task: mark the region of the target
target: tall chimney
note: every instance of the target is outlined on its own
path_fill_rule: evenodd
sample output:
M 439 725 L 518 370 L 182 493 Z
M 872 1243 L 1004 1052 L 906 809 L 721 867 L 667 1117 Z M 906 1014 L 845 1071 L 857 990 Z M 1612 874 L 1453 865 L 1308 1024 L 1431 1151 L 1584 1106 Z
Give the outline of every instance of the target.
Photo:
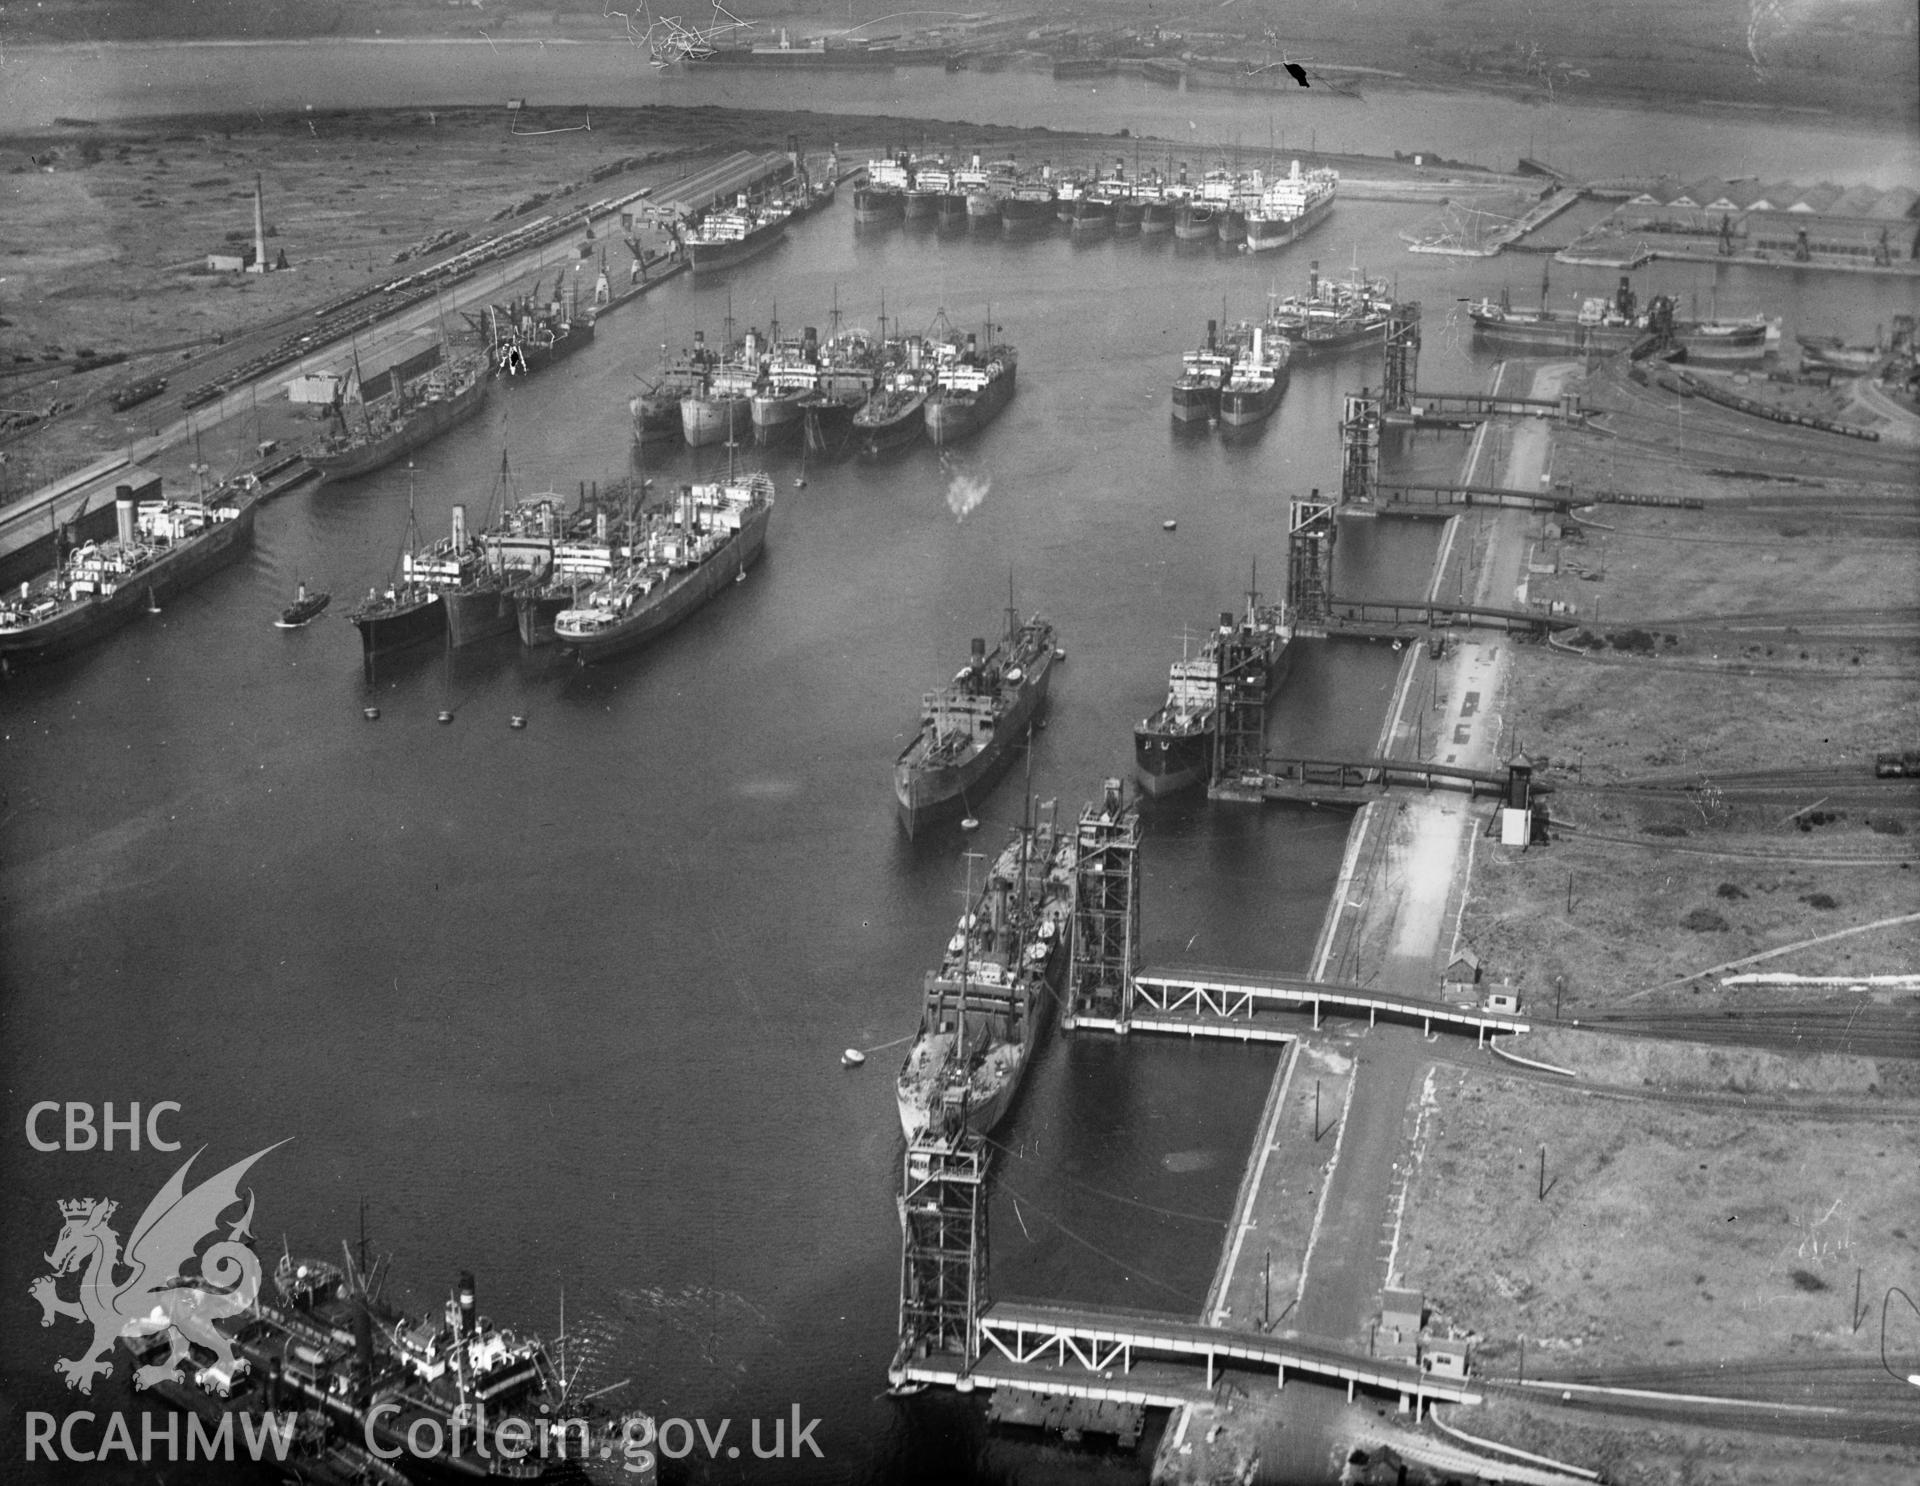
M 132 544 L 136 538 L 136 506 L 133 487 L 128 484 L 117 485 L 115 505 L 116 510 L 117 538 L 122 544 Z
M 261 174 L 256 171 L 256 186 L 254 204 L 254 234 L 255 240 L 253 272 L 263 274 L 267 271 L 265 248 L 263 208 Z

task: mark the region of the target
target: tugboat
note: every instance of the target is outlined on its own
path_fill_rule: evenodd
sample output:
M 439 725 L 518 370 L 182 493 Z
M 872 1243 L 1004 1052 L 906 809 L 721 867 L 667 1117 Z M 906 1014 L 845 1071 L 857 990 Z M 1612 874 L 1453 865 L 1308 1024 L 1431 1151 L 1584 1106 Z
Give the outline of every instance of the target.
M 446 607 L 439 593 L 425 581 L 412 575 L 412 563 L 421 552 L 413 496 L 410 490 L 408 522 L 399 558 L 400 576 L 382 592 L 371 588 L 365 601 L 345 616 L 359 630 L 363 645 L 363 661 L 370 675 L 378 657 L 443 637 L 446 633 Z
M 275 628 L 290 629 L 304 627 L 325 610 L 330 601 L 330 592 L 309 593 L 303 581 L 296 584 L 296 593 L 294 602 L 285 608 L 275 623 Z
M 582 663 L 598 661 L 636 648 L 673 626 L 742 576 L 763 548 L 774 497 L 772 477 L 759 472 L 710 484 L 682 486 L 674 505 L 668 511 L 651 513 L 636 528 L 623 563 L 554 620 L 555 641 L 572 648 Z
M 922 824 L 972 808 L 1012 759 L 1015 748 L 1046 696 L 1056 653 L 1054 627 L 1037 614 L 1022 624 L 1011 601 L 1006 611 L 1007 632 L 990 653 L 983 638 L 973 639 L 970 658 L 948 687 L 923 694 L 920 730 L 895 761 L 894 787 L 901 820 L 910 838 Z
M 984 1137 L 999 1123 L 1012 1105 L 1045 1025 L 1070 940 L 1075 842 L 1050 820 L 1021 825 L 993 863 L 976 901 L 972 889 L 972 858 L 969 854 L 966 906 L 937 971 L 926 973 L 921 1025 L 896 1079 L 896 1101 L 904 1136 L 911 1143 L 931 1126 L 951 1132 L 964 1128 Z
M 1244 618 L 1236 622 L 1232 612 L 1223 612 L 1197 657 L 1184 657 L 1170 666 L 1167 698 L 1158 710 L 1135 726 L 1135 758 L 1138 780 L 1149 795 L 1160 796 L 1209 779 L 1213 771 L 1217 722 L 1222 693 L 1258 702 L 1262 718 L 1291 667 L 1290 632 L 1279 606 L 1261 607 L 1258 592 L 1250 585 Z

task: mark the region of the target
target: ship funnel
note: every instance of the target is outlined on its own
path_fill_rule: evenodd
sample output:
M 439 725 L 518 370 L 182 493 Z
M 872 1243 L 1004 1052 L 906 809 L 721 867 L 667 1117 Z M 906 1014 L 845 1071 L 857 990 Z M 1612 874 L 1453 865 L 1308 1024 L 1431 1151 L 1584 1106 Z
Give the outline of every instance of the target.
M 789 160 L 796 174 L 800 172 L 801 168 L 800 156 L 796 133 L 789 133 L 787 146 Z
M 465 550 L 467 543 L 466 510 L 464 504 L 454 503 L 451 512 L 451 539 L 454 552 L 458 553 Z
M 1254 364 L 1258 365 L 1262 363 L 1264 347 L 1263 341 L 1264 333 L 1264 326 L 1257 325 L 1253 328 L 1252 337 L 1252 352 Z
M 604 510 L 596 513 L 595 518 L 595 532 L 596 540 L 603 542 L 608 539 L 608 519 L 607 514 Z
M 698 349 L 704 349 L 704 332 L 700 330 L 696 330 L 693 335 L 694 346 Z
M 816 327 L 807 326 L 803 328 L 803 348 L 804 354 L 808 360 L 817 360 L 818 354 L 818 331 Z
M 1296 158 L 1290 162 L 1290 179 L 1296 181 L 1301 180 L 1301 168 L 1300 163 Z
M 978 637 L 971 639 L 970 662 L 973 667 L 977 669 L 984 665 L 986 650 L 985 639 Z
M 1183 161 L 1179 163 L 1177 175 L 1178 182 L 1182 185 L 1188 184 L 1188 166 L 1187 162 Z
M 1231 631 L 1234 626 L 1234 616 L 1231 611 L 1220 611 L 1219 626 L 1222 631 Z
M 1116 777 L 1108 777 L 1103 784 L 1103 814 L 1110 819 L 1117 817 L 1121 810 L 1123 794 L 1121 780 Z
M 458 1294 L 461 1337 L 471 1338 L 477 1335 L 479 1328 L 477 1314 L 476 1289 L 474 1275 L 469 1271 L 461 1271 Z
M 1319 279 L 1317 260 L 1312 260 L 1310 264 L 1309 280 L 1310 296 L 1317 298 Z
M 973 356 L 977 348 L 977 337 L 975 333 L 968 332 L 966 343 L 966 350 L 969 357 Z
M 128 484 L 117 485 L 115 503 L 118 540 L 124 544 L 131 544 L 136 539 L 136 506 L 133 487 Z
M 1210 318 L 1207 323 L 1207 335 L 1206 346 L 1209 351 L 1216 349 L 1217 337 L 1217 322 Z

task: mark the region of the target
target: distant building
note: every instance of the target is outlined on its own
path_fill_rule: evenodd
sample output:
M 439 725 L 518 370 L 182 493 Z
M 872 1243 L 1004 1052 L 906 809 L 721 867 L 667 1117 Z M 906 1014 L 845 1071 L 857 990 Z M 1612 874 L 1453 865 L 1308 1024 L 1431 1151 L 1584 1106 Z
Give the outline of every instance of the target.
M 1920 257 L 1920 192 L 1906 186 L 1884 190 L 1869 186 L 1841 187 L 1827 182 L 1814 185 L 1709 179 L 1692 183 L 1665 180 L 1643 187 L 1617 208 L 1609 225 L 1621 233 L 1721 236 L 1731 250 L 1794 258 L 1837 258 L 1866 263 L 1902 263 Z

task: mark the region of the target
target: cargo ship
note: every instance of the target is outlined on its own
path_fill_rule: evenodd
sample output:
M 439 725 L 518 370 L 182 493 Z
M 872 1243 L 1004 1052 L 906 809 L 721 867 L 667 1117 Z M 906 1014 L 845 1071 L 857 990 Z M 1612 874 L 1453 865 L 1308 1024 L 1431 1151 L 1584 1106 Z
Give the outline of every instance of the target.
M 931 1129 L 937 1134 L 989 1134 L 1011 1107 L 1047 1022 L 1070 940 L 1075 839 L 1048 820 L 1018 827 L 991 867 L 976 899 L 972 891 L 970 859 L 966 905 L 937 970 L 926 973 L 920 1028 L 896 1079 L 896 1101 L 903 1133 L 910 1143 Z
M 1015 234 L 1044 230 L 1054 219 L 1057 205 L 1056 194 L 1051 186 L 1041 181 L 1020 180 L 999 198 L 999 216 L 1004 232 Z
M 1394 306 L 1390 286 L 1384 281 L 1363 280 L 1355 270 L 1346 283 L 1321 278 L 1317 261 L 1310 265 L 1308 294 L 1287 297 L 1270 311 L 1267 321 L 1268 333 L 1286 339 L 1295 358 L 1335 353 L 1358 345 L 1382 342 Z
M 919 341 L 913 342 L 908 349 L 909 361 L 881 370 L 865 403 L 853 414 L 850 430 L 861 453 L 870 457 L 901 448 L 917 439 L 924 429 L 924 406 L 932 386 L 932 370 L 921 361 Z
M 741 192 L 733 209 L 712 212 L 682 238 L 693 274 L 710 273 L 729 268 L 758 256 L 783 242 L 792 211 L 784 206 L 765 203 L 750 203 L 745 193 Z
M 693 346 L 670 361 L 663 344 L 660 371 L 654 381 L 643 384 L 643 391 L 630 401 L 634 440 L 641 443 L 658 438 L 679 438 L 683 436 L 683 422 L 680 406 L 687 397 L 705 392 L 720 356 L 705 345 L 703 332 L 695 331 Z
M 554 623 L 555 641 L 573 649 L 581 663 L 596 662 L 634 649 L 674 626 L 730 584 L 739 580 L 763 549 L 774 497 L 773 479 L 762 472 L 710 484 L 682 486 L 672 508 L 647 514 L 629 544 L 625 562 L 587 593 L 577 605 L 558 614 Z
M 799 400 L 806 449 L 829 454 L 843 449 L 852 433 L 852 418 L 870 397 L 877 371 L 877 354 L 870 335 L 862 329 L 838 331 L 839 311 L 835 307 L 833 332 L 821 352 L 815 388 Z
M 536 292 L 503 307 L 490 305 L 484 322 L 491 360 L 498 374 L 514 377 L 531 375 L 593 342 L 596 327 L 591 313 L 582 314 L 570 307 L 560 295 L 565 273 L 557 277 L 549 299 L 543 303 Z
M 903 220 L 906 194 L 912 180 L 904 161 L 887 158 L 870 160 L 865 171 L 865 181 L 856 183 L 854 194 L 854 217 L 856 224 L 876 224 Z
M 1543 308 L 1511 308 L 1504 290 L 1498 305 L 1484 300 L 1467 311 L 1476 335 L 1487 343 L 1524 355 L 1553 355 L 1567 352 L 1604 355 L 1634 348 L 1650 338 L 1680 346 L 1690 360 L 1759 361 L 1768 353 L 1772 325 L 1760 316 L 1734 322 L 1680 320 L 1675 316 L 1672 298 L 1662 294 L 1653 295 L 1642 313 L 1627 275 L 1622 275 L 1612 300 L 1589 296 L 1573 316 Z
M 361 384 L 362 422 L 358 430 L 351 428 L 339 403 L 334 408 L 341 431 L 303 454 L 307 461 L 325 479 L 343 479 L 368 474 L 415 450 L 448 429 L 478 413 L 488 393 L 491 364 L 486 358 L 461 358 L 441 366 L 437 347 L 422 355 L 433 355 L 432 371 L 412 379 L 395 377 L 398 368 Z
M 762 350 L 757 333 L 750 330 L 739 345 L 731 348 L 711 371 L 705 390 L 687 395 L 680 403 L 683 434 L 687 445 L 697 448 L 718 443 L 735 444 L 751 430 L 751 402 L 754 392 L 764 385 Z
M 512 586 L 517 628 L 523 645 L 531 649 L 555 643 L 557 615 L 580 604 L 588 591 L 611 575 L 617 565 L 624 540 L 624 524 L 616 525 L 616 514 L 605 505 L 584 506 L 563 521 L 559 534 L 551 537 L 544 562 L 532 567 L 528 577 Z
M 202 1438 L 218 1438 L 238 1415 L 247 1438 L 275 1439 L 265 1456 L 291 1479 L 323 1486 L 397 1486 L 418 1479 L 504 1479 L 530 1483 L 650 1483 L 658 1478 L 655 1465 L 627 1442 L 652 1438 L 652 1423 L 643 1413 L 611 1411 L 598 1396 L 570 1397 L 576 1373 L 537 1336 L 496 1326 L 478 1314 L 473 1274 L 463 1271 L 441 1312 L 409 1317 L 386 1300 L 380 1262 L 368 1267 L 363 1243 L 358 1258 L 343 1244 L 343 1264 L 281 1253 L 269 1278 L 250 1249 L 241 1265 L 254 1273 L 257 1290 L 221 1349 L 184 1341 L 177 1330 L 129 1327 L 120 1339 L 139 1387 L 217 1427 Z
M 1255 325 L 1252 330 L 1250 343 L 1236 360 L 1220 391 L 1220 426 L 1226 430 L 1245 430 L 1264 424 L 1279 405 L 1290 378 L 1290 350 L 1286 340 L 1268 337 L 1264 325 Z
M 1222 691 L 1258 703 L 1262 719 L 1291 667 L 1290 633 L 1280 606 L 1261 607 L 1258 592 L 1249 588 L 1245 615 L 1237 623 L 1232 612 L 1224 612 L 1197 656 L 1184 657 L 1170 666 L 1167 697 L 1159 709 L 1135 726 L 1135 763 L 1140 783 L 1149 795 L 1160 796 L 1212 778 L 1217 721 Z
M 413 572 L 414 565 L 422 556 L 414 507 L 410 496 L 407 526 L 398 564 L 399 573 L 384 591 L 372 587 L 364 601 L 345 616 L 359 631 L 363 647 L 363 662 L 370 675 L 375 661 L 382 656 L 445 637 L 447 631 L 446 606 L 439 591 Z
M 974 334 L 968 334 L 964 349 L 937 359 L 934 386 L 925 399 L 922 414 L 927 436 L 934 445 L 940 448 L 970 436 L 999 414 L 1011 399 L 1016 388 L 1017 352 L 1011 345 L 992 344 L 981 354 Z
M 1046 697 L 1056 653 L 1053 625 L 1038 615 L 1022 623 L 1011 603 L 1006 611 L 1007 633 L 989 653 L 982 638 L 973 639 L 969 661 L 945 688 L 923 694 L 920 730 L 895 761 L 894 788 L 901 819 L 910 837 L 923 825 L 960 811 L 972 814 L 1025 737 L 1028 726 Z
M 1209 319 L 1205 344 L 1200 349 L 1183 354 L 1181 370 L 1172 387 L 1171 413 L 1174 423 L 1185 426 L 1211 426 L 1219 420 L 1221 390 L 1232 370 L 1235 347 L 1219 345 L 1217 321 Z
M 131 485 L 120 487 L 115 504 L 116 534 L 111 539 L 87 541 L 61 557 L 49 573 L 0 598 L 0 663 L 42 661 L 80 650 L 145 612 L 157 612 L 161 601 L 192 586 L 212 572 L 237 560 L 252 542 L 260 492 L 250 477 L 223 485 L 198 501 L 157 500 L 136 503 Z
M 1294 160 L 1287 177 L 1264 186 L 1254 204 L 1246 211 L 1244 235 L 1247 252 L 1261 252 L 1283 247 L 1318 226 L 1332 210 L 1338 191 L 1338 171 L 1322 167 L 1302 172 L 1299 161 Z
M 785 443 L 799 435 L 803 427 L 802 407 L 818 387 L 820 376 L 820 349 L 816 330 L 808 326 L 800 338 L 777 339 L 767 364 L 765 384 L 750 395 L 750 413 L 755 443 L 765 446 Z
M 902 201 L 902 218 L 907 221 L 925 221 L 935 219 L 939 214 L 940 199 L 952 189 L 951 171 L 943 160 L 915 158 L 909 165 L 909 182 Z

